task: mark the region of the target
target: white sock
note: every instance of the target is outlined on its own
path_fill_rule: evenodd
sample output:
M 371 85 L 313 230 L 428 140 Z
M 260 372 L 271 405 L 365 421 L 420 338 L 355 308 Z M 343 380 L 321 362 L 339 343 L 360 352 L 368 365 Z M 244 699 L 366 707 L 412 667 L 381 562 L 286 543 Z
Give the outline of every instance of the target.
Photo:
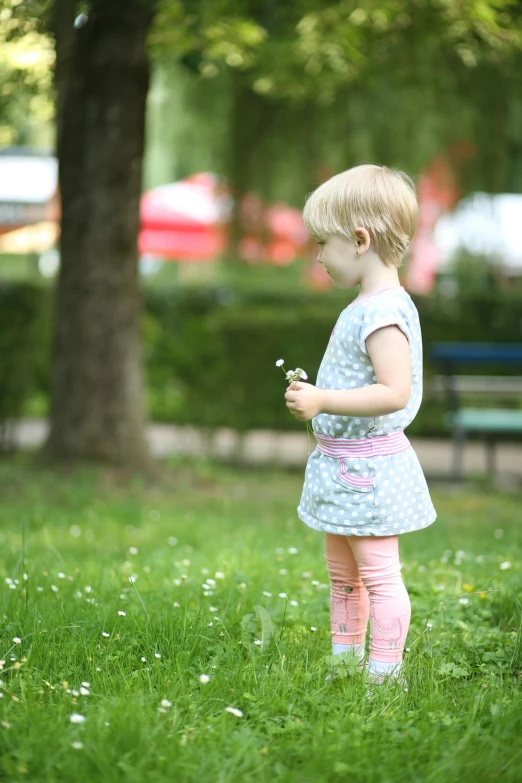
M 389 675 L 398 676 L 402 665 L 402 662 L 395 663 L 376 661 L 370 658 L 368 664 L 368 670 L 371 674 L 380 675 Z
M 332 642 L 332 655 L 339 655 L 345 652 L 353 653 L 361 662 L 364 658 L 365 654 L 365 643 L 355 644 L 346 644 L 336 643 Z

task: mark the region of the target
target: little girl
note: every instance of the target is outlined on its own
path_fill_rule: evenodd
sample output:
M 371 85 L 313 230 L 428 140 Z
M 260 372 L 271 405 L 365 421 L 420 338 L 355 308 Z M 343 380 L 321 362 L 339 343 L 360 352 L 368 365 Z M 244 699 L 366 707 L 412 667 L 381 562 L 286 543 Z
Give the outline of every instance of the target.
M 331 584 L 330 609 L 333 655 L 349 652 L 364 662 L 367 625 L 370 621 L 370 648 L 367 669 L 369 680 L 377 683 L 399 675 L 411 615 L 410 600 L 400 574 L 399 535 L 432 525 L 436 517 L 422 469 L 404 431 L 418 412 L 422 396 L 422 342 L 418 313 L 409 295 L 399 283 L 398 266 L 415 229 L 419 209 L 412 180 L 404 173 L 375 165 L 361 165 L 330 178 L 309 196 L 303 214 L 305 224 L 320 246 L 319 260 L 337 288 L 349 289 L 359 285 L 359 295 L 339 316 L 318 373 L 316 386 L 301 381 L 288 387 L 285 395 L 287 408 L 299 421 L 311 420 L 318 445 L 308 459 L 302 496 L 298 509 L 300 520 L 325 534 L 325 558 Z

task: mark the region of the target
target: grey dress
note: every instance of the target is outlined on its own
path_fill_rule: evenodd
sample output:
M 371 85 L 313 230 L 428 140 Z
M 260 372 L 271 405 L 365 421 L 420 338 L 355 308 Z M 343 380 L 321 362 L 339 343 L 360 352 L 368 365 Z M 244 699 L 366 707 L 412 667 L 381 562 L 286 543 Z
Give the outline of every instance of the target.
M 368 418 L 320 414 L 311 421 L 318 445 L 308 459 L 302 496 L 298 509 L 299 518 L 313 529 L 334 534 L 364 536 L 383 536 L 396 535 L 424 528 L 436 521 L 436 515 L 423 472 L 416 455 L 403 432 L 418 412 L 422 397 L 422 341 L 418 312 L 412 300 L 403 287 L 391 287 L 355 300 L 340 314 L 319 369 L 316 384 L 318 388 L 346 390 L 372 385 L 377 380 L 365 344 L 367 337 L 377 329 L 396 324 L 409 339 L 412 370 L 412 386 L 409 401 L 405 408 L 395 413 Z

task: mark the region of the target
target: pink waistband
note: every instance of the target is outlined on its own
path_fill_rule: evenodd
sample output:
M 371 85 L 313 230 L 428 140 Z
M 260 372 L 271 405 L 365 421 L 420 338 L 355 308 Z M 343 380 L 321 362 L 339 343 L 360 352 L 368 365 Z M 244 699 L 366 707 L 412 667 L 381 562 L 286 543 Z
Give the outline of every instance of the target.
M 401 452 L 409 448 L 410 444 L 403 430 L 389 435 L 376 436 L 359 439 L 344 439 L 327 436 L 317 433 L 313 433 L 318 442 L 318 450 L 327 456 L 339 458 L 354 456 L 362 458 L 376 456 L 390 456 Z

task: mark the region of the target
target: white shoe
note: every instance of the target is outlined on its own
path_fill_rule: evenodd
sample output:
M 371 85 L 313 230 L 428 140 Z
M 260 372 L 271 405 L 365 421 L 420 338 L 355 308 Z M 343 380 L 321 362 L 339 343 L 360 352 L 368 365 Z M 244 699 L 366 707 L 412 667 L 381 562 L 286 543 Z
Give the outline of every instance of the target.
M 376 674 L 369 671 L 367 666 L 365 670 L 366 676 L 366 681 L 368 685 L 373 686 L 390 685 L 396 687 L 398 687 L 405 692 L 409 691 L 407 681 L 403 674 L 399 671 L 397 674 L 391 673 L 386 675 L 382 674 Z M 371 697 L 374 695 L 374 691 L 368 689 L 367 696 Z

